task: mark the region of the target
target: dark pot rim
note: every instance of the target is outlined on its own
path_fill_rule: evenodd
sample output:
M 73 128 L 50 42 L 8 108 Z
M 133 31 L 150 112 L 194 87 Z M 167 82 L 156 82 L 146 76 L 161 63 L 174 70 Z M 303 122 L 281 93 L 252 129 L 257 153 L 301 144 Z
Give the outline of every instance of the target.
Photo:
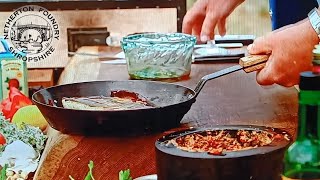
M 158 139 L 155 143 L 156 150 L 160 151 L 163 153 L 174 156 L 190 158 L 205 159 L 217 159 L 238 158 L 251 156 L 262 155 L 267 154 L 279 150 L 283 150 L 287 148 L 291 144 L 292 140 L 292 136 L 288 132 L 278 128 L 269 127 L 265 126 L 247 125 L 216 125 L 218 126 L 207 127 L 195 128 L 191 128 L 174 132 L 167 135 L 165 135 Z M 181 150 L 173 146 L 167 146 L 165 145 L 168 140 L 179 137 L 189 134 L 197 132 L 201 132 L 211 130 L 224 130 L 222 129 L 229 130 L 237 130 L 242 129 L 247 130 L 270 131 L 270 130 L 280 134 L 286 134 L 289 140 L 283 139 L 281 141 L 277 141 L 276 144 L 269 145 L 246 150 L 235 151 L 229 152 L 225 152 L 223 156 L 215 155 L 211 155 L 205 152 L 198 152 L 194 153 Z

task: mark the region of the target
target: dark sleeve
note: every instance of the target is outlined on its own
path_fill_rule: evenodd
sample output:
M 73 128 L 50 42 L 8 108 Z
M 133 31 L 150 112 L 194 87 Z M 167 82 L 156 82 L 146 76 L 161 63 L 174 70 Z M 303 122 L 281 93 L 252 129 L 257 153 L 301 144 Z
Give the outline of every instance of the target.
M 310 10 L 318 6 L 317 0 L 269 0 L 270 8 L 270 13 L 272 24 L 272 29 L 274 30 L 282 27 L 286 25 L 295 23 L 307 17 Z

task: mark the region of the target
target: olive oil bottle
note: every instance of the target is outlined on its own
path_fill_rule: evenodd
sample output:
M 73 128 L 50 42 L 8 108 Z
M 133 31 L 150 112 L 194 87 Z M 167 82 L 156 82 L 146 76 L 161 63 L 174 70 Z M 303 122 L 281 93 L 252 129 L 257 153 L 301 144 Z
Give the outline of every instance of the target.
M 318 68 L 318 60 L 317 60 L 320 56 L 314 50 L 314 66 L 313 71 L 308 72 L 304 72 L 300 74 L 300 80 L 299 89 L 300 87 L 299 97 L 298 128 L 297 137 L 296 141 L 288 148 L 285 154 L 284 163 L 284 169 L 283 173 L 284 179 L 320 180 L 320 68 Z

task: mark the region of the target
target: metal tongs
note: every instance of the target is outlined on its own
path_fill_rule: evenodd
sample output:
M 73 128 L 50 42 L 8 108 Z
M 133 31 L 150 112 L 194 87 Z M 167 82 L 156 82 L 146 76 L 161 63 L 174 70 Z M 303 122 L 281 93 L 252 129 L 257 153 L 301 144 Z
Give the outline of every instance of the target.
M 201 78 L 201 79 L 198 83 L 195 89 L 196 95 L 195 95 L 196 97 L 207 81 L 226 75 L 240 70 L 244 70 L 247 74 L 248 73 L 262 69 L 265 65 L 269 57 L 268 55 L 251 55 L 244 57 L 240 58 L 239 64 L 216 72 L 211 74 L 209 74 Z

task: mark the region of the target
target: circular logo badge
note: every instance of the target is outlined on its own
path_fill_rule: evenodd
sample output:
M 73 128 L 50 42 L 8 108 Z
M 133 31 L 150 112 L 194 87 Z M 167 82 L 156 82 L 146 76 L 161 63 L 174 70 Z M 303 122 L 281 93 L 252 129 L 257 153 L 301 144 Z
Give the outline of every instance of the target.
M 28 5 L 19 8 L 12 13 L 9 17 L 5 23 L 4 30 L 4 37 L 7 41 L 10 46 L 9 48 L 12 54 L 13 54 L 17 57 L 29 62 L 36 62 L 47 58 L 52 55 L 55 49 L 54 46 L 59 39 L 60 32 L 59 27 L 57 20 L 52 13 L 51 13 L 46 9 L 40 6 L 32 5 Z

